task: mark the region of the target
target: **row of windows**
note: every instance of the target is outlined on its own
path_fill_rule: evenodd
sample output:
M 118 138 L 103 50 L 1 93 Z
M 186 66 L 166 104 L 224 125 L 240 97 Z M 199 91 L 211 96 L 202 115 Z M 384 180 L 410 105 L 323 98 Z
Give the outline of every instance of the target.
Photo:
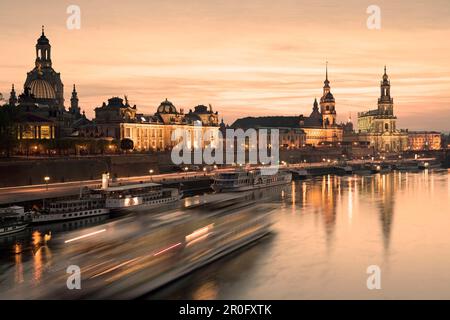
M 65 215 L 67 214 L 63 214 L 63 218 L 67 217 L 71 217 L 73 216 L 75 217 L 80 216 L 84 216 L 91 215 L 96 213 L 100 213 L 102 211 L 100 210 L 95 210 L 93 211 L 83 212 L 71 214 Z
M 52 203 L 51 208 L 65 208 L 80 207 L 84 207 L 88 206 L 97 205 L 100 203 L 96 201 L 88 201 L 90 202 L 77 203 L 79 202 L 67 203 L 61 203 L 53 204 Z

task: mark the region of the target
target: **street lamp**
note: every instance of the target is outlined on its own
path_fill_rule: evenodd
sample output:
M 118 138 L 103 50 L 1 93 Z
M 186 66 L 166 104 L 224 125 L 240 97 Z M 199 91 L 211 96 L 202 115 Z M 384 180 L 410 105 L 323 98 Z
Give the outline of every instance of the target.
M 46 190 L 48 190 L 48 184 L 50 180 L 50 177 L 49 176 L 45 176 L 44 179 L 44 180 L 46 184 Z
M 152 175 L 154 172 L 154 170 L 152 169 L 150 169 L 149 172 L 150 177 L 150 181 L 152 181 Z

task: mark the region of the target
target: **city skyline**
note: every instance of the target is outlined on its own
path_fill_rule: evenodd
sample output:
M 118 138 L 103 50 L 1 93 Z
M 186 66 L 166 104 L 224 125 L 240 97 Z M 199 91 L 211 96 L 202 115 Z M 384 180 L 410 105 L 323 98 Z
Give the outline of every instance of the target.
M 375 107 L 379 93 L 378 88 L 385 64 L 392 82 L 392 93 L 399 128 L 449 131 L 446 120 L 450 115 L 449 101 L 450 70 L 446 56 L 450 45 L 440 40 L 450 26 L 446 21 L 439 22 L 439 17 L 450 10 L 450 5 L 443 1 L 439 11 L 420 2 L 412 4 L 401 1 L 391 4 L 381 1 L 382 30 L 368 30 L 365 25 L 367 5 L 347 0 L 341 8 L 334 4 L 284 1 L 281 9 L 263 1 L 240 3 L 207 2 L 201 1 L 188 5 L 177 2 L 176 11 L 167 4 L 136 1 L 129 7 L 118 5 L 108 9 L 102 0 L 91 4 L 81 0 L 82 22 L 80 30 L 68 30 L 65 24 L 67 3 L 48 0 L 49 8 L 39 19 L 31 19 L 37 5 L 31 2 L 20 9 L 25 19 L 15 21 L 5 14 L 0 38 L 3 43 L 14 41 L 14 45 L 3 47 L 2 76 L 0 83 L 0 91 L 7 100 L 13 82 L 17 92 L 21 93 L 26 74 L 30 70 L 34 60 L 34 44 L 40 33 L 40 27 L 43 23 L 52 45 L 52 59 L 56 70 L 62 74 L 67 107 L 72 84 L 76 83 L 81 106 L 89 117 L 93 117 L 95 108 L 112 96 L 126 96 L 144 113 L 153 113 L 166 96 L 179 109 L 189 110 L 198 104 L 212 104 L 228 124 L 241 116 L 244 107 L 246 116 L 309 114 L 315 97 L 320 97 L 325 73 L 325 61 L 329 61 L 329 77 L 336 100 L 336 108 L 339 122 L 345 121 L 351 112 L 354 124 L 358 113 Z M 0 4 L 1 12 L 15 11 L 19 6 L 11 1 Z M 121 9 L 135 18 L 130 21 L 121 21 Z M 325 19 L 310 19 L 319 13 L 326 14 Z M 264 19 L 270 19 L 270 29 L 265 26 Z M 395 17 L 396 10 L 402 10 L 402 17 Z M 330 24 L 337 24 L 336 28 L 330 31 Z M 408 19 L 414 19 L 414 25 L 409 25 Z

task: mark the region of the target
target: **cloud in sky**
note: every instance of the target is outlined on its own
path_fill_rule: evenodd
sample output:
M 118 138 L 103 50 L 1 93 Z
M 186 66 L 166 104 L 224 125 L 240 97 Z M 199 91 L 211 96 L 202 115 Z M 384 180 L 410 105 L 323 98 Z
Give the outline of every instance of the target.
M 66 30 L 66 9 L 70 2 L 57 0 L 27 1 L 4 0 L 0 4 L 0 17 L 2 21 L 1 43 L 6 44 L 2 48 L 0 90 L 6 97 L 12 82 L 20 89 L 26 74 L 34 65 L 34 46 L 43 23 L 52 45 L 53 67 L 61 73 L 66 89 L 66 100 L 70 97 L 70 85 L 76 82 L 81 104 L 89 116 L 93 116 L 93 109 L 111 96 L 127 94 L 131 102 L 144 112 L 154 112 L 159 103 L 167 97 L 179 108 L 189 109 L 198 104 L 212 104 L 229 123 L 244 115 L 309 114 L 314 97 L 320 97 L 323 83 L 325 61 L 329 60 L 331 86 L 337 102 L 338 119 L 344 121 L 351 112 L 356 119 L 356 113 L 376 105 L 383 66 L 387 64 L 392 83 L 392 92 L 400 125 L 412 129 L 428 129 L 447 130 L 450 111 L 450 64 L 448 60 L 450 21 L 450 3 L 446 0 L 428 1 L 378 1 L 382 16 L 382 29 L 375 31 L 366 29 L 366 8 L 371 4 L 360 1 L 238 0 L 154 1 L 135 0 L 110 2 L 105 0 L 78 1 L 82 15 L 81 30 Z

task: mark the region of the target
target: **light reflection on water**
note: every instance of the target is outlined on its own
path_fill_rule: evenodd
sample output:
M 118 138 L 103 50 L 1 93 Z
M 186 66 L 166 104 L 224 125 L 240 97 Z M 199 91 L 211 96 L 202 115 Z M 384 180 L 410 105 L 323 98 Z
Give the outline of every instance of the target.
M 147 296 L 147 298 L 194 299 L 311 299 L 369 298 L 382 299 L 450 298 L 450 193 L 450 174 L 446 171 L 424 172 L 402 172 L 363 176 L 325 176 L 296 182 L 289 191 L 281 193 L 278 199 L 280 207 L 276 214 L 277 222 L 274 226 L 274 234 L 254 245 L 197 271 L 175 283 Z M 381 290 L 368 290 L 366 286 L 367 275 L 366 270 L 369 265 L 379 265 L 382 273 Z
M 263 192 L 272 193 L 272 202 L 278 207 L 272 234 L 155 292 L 148 294 L 146 298 L 193 299 L 280 299 L 397 298 L 450 298 L 450 205 L 450 174 L 446 171 L 405 172 L 362 176 L 324 176 L 293 182 L 291 186 L 280 189 L 269 189 Z M 25 240 L 20 244 L 8 242 L 13 254 L 2 260 L 0 266 L 0 274 L 9 269 L 12 277 L 5 279 L 18 284 L 28 280 L 36 285 L 46 283 L 45 273 L 58 263 L 58 250 L 52 247 L 50 239 L 53 232 L 65 232 L 65 228 L 57 225 L 52 228 L 45 226 L 32 229 L 29 240 L 31 250 L 27 249 Z M 382 273 L 382 290 L 368 290 L 366 286 L 367 275 L 366 270 L 369 265 L 379 265 Z M 198 198 L 192 198 L 192 205 L 198 202 Z M 4 283 L 0 276 L 0 288 Z

